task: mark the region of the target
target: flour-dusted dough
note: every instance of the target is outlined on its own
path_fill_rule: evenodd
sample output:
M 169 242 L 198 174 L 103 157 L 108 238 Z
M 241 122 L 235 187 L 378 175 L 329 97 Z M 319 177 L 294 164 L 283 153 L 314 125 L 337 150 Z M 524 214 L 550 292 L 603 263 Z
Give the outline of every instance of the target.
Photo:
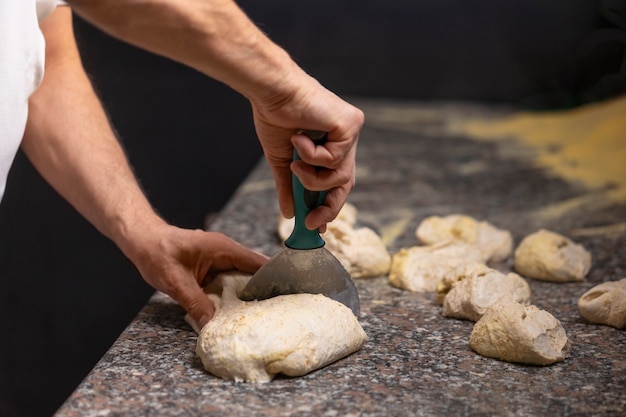
M 562 324 L 552 314 L 533 305 L 525 306 L 510 300 L 502 299 L 487 310 L 481 319 L 476 322 L 470 337 L 470 347 L 481 355 L 511 362 L 539 365 L 547 365 L 564 360 L 569 352 L 570 348 L 570 343 Z
M 341 263 L 351 276 L 353 278 L 361 278 L 376 277 L 385 275 L 389 272 L 391 265 L 391 257 L 380 237 L 371 229 L 366 227 L 353 228 L 341 221 L 337 221 L 327 226 L 327 232 L 322 235 L 326 242 L 326 247 Z
M 431 292 L 435 291 L 440 280 L 451 270 L 463 264 L 482 260 L 482 255 L 479 249 L 475 246 L 460 242 L 447 241 L 439 244 L 406 248 L 393 255 L 389 279 L 389 283 L 396 287 L 416 292 Z
M 445 216 L 430 216 L 422 221 L 416 231 L 416 236 L 418 240 L 427 245 L 438 243 L 452 239 L 475 245 L 480 248 L 484 262 L 499 262 L 504 260 L 509 257 L 512 251 L 513 243 L 512 237 L 510 232 L 496 227 L 485 221 L 480 222 L 470 216 L 457 214 Z
M 504 274 L 481 263 L 473 262 L 455 268 L 447 273 L 437 286 L 437 298 L 443 305 L 443 316 L 477 321 L 484 315 L 485 311 L 501 299 L 508 297 L 515 301 L 527 305 L 530 301 L 530 287 L 524 279 L 515 273 Z
M 552 231 L 542 229 L 524 238 L 515 251 L 514 267 L 517 272 L 526 277 L 541 280 L 556 282 L 584 281 L 585 277 L 591 268 L 591 255 L 583 246 L 575 243 L 568 238 Z
M 626 327 L 626 278 L 616 281 L 611 281 L 600 284 L 592 288 L 581 296 L 578 302 L 580 314 L 591 323 L 602 324 L 622 329 Z
M 344 305 L 320 294 L 296 294 L 280 296 L 261 301 L 244 302 L 237 297 L 251 276 L 239 273 L 222 274 L 218 279 L 223 287 L 221 298 L 216 294 L 208 295 L 219 306 L 215 315 L 202 329 L 198 338 L 196 350 L 206 370 L 215 375 L 228 380 L 254 382 L 267 382 L 280 373 L 290 376 L 301 376 L 334 362 L 360 349 L 366 340 L 366 335 L 352 311 Z
M 378 234 L 371 229 L 366 227 L 355 228 L 357 211 L 355 207 L 346 203 L 336 219 L 327 224 L 327 231 L 321 235 L 326 242 L 325 246 L 340 262 L 352 278 L 363 278 L 383 276 L 389 272 L 391 265 L 391 256 Z M 288 238 L 294 226 L 294 220 L 281 218 L 278 227 L 279 236 L 284 240 Z

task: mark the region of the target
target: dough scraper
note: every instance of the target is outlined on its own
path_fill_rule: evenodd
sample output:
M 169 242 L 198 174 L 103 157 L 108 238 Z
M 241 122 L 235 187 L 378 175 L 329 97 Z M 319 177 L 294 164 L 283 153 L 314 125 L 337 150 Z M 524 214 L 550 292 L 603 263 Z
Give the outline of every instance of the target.
M 358 318 L 360 314 L 360 302 L 358 293 L 350 275 L 336 257 L 324 247 L 325 243 L 317 230 L 308 230 L 305 225 L 305 217 L 309 212 L 323 203 L 326 195 L 326 191 L 310 191 L 305 188 L 296 175 L 292 175 L 292 186 L 294 202 L 295 224 L 292 233 L 284 243 L 285 247 L 275 255 L 254 274 L 240 295 L 243 301 L 262 300 L 281 295 L 303 293 L 322 294 L 349 307 Z M 301 131 L 320 146 L 327 140 L 325 132 L 309 131 Z M 294 160 L 300 159 L 294 148 Z

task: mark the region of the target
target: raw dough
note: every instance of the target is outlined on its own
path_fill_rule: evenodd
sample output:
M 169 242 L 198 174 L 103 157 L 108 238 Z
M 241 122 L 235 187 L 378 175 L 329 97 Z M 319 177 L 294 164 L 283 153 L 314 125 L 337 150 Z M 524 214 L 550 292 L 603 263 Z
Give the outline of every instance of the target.
M 340 262 L 348 272 L 352 278 L 363 278 L 383 276 L 389 272 L 391 265 L 391 257 L 380 237 L 371 229 L 366 227 L 354 228 L 356 221 L 356 207 L 346 204 L 342 209 L 336 219 L 327 224 L 327 231 L 321 235 L 326 242 L 325 246 Z M 279 236 L 284 240 L 291 234 L 294 226 L 294 220 L 281 218 L 278 227 Z
M 389 283 L 396 287 L 416 292 L 428 292 L 435 291 L 440 280 L 451 270 L 465 263 L 482 260 L 482 255 L 479 249 L 475 246 L 460 242 L 447 241 L 439 244 L 406 248 L 401 250 L 393 256 L 389 279 Z
M 591 266 L 591 255 L 584 247 L 557 233 L 542 229 L 524 238 L 515 251 L 514 267 L 517 272 L 526 277 L 541 280 L 557 282 L 583 281 Z
M 416 238 L 423 243 L 428 245 L 437 243 L 452 239 L 475 245 L 480 248 L 483 257 L 482 262 L 499 262 L 505 260 L 512 253 L 513 240 L 510 232 L 496 227 L 485 221 L 480 222 L 467 215 L 454 214 L 443 217 L 437 216 L 431 216 L 423 220 L 416 231 Z
M 380 237 L 371 228 L 363 227 L 354 229 L 347 224 L 341 221 L 336 221 L 328 224 L 327 232 L 322 235 L 326 242 L 326 247 L 342 264 L 353 278 L 361 278 L 376 277 L 385 275 L 389 272 L 391 265 L 391 257 Z
M 581 315 L 591 323 L 602 324 L 622 329 L 626 327 L 626 278 L 616 281 L 611 281 L 600 284 L 592 288 L 580 297 L 578 304 Z
M 218 308 L 215 315 L 202 329 L 198 338 L 196 351 L 207 371 L 222 378 L 239 382 L 268 382 L 278 373 L 290 376 L 301 376 L 338 360 L 360 349 L 366 339 L 366 335 L 352 311 L 342 304 L 320 294 L 296 294 L 280 296 L 261 301 L 243 302 L 237 296 L 250 278 L 249 274 L 232 273 L 219 276 L 216 281 L 223 287 L 221 299 L 216 293 L 208 294 Z M 212 290 L 220 291 L 218 286 Z
M 496 303 L 500 298 L 509 297 L 515 301 L 526 305 L 530 303 L 530 287 L 524 279 L 515 273 L 504 274 L 483 264 L 475 262 L 459 266 L 448 273 L 439 283 L 437 287 L 437 298 L 443 305 L 443 312 L 444 316 L 477 321 L 482 317 L 486 310 Z
M 516 362 L 537 365 L 546 365 L 565 360 L 571 346 L 564 329 L 559 321 L 551 314 L 532 305 L 526 306 L 508 299 L 502 299 L 489 309 L 488 309 L 480 320 L 476 322 L 470 337 L 470 347 L 481 355 L 511 362 Z

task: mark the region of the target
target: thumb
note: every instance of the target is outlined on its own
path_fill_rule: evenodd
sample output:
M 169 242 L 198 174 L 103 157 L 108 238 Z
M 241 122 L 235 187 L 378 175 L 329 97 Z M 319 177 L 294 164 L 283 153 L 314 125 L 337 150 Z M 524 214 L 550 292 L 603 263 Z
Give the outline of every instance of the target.
M 202 329 L 207 322 L 212 318 L 215 312 L 215 307 L 213 303 L 199 286 L 194 282 L 195 285 L 186 288 L 182 288 L 173 298 L 184 308 L 197 325 L 198 329 Z

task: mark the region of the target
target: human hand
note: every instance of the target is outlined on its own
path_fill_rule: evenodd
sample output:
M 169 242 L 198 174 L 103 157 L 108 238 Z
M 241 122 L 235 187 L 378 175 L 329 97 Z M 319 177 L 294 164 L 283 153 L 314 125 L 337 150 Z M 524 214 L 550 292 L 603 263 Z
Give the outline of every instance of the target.
M 203 282 L 213 279 L 217 273 L 230 270 L 237 270 L 253 273 L 267 261 L 267 257 L 243 246 L 221 233 L 183 229 L 163 224 L 141 234 L 140 241 L 136 241 L 134 247 L 138 248 L 128 255 L 140 272 L 145 281 L 154 288 L 167 294 L 180 304 L 201 329 L 212 317 L 216 309 L 201 288 Z
M 266 257 L 242 246 L 222 234 L 180 229 L 166 224 L 154 211 L 140 188 L 83 68 L 72 30 L 72 13 L 69 7 L 60 7 L 40 25 L 46 41 L 46 66 L 44 79 L 29 101 L 29 116 L 21 147 L 38 171 L 60 194 L 102 233 L 111 239 L 136 266 L 147 283 L 167 294 L 183 306 L 200 327 L 214 315 L 214 307 L 199 287 L 203 280 L 212 278 L 217 272 L 235 269 L 253 273 L 266 261 Z M 110 31 L 139 45 L 168 43 L 178 58 L 190 51 L 181 45 L 200 45 L 194 39 L 207 37 L 193 30 L 184 32 L 191 37 L 183 42 L 167 28 L 216 28 L 209 22 L 218 23 L 238 34 L 241 26 L 229 26 L 233 19 L 224 19 L 225 8 L 252 28 L 244 14 L 232 11 L 237 7 L 232 1 L 226 7 L 220 2 L 172 2 L 166 7 L 147 7 L 143 2 L 115 1 L 115 8 L 105 1 L 71 1 L 72 10 L 79 10 Z M 214 17 L 201 25 L 191 24 L 178 20 L 178 25 L 172 25 L 172 17 L 185 15 L 194 21 L 207 11 Z M 222 56 L 223 48 L 214 48 L 215 56 L 205 49 L 201 54 L 194 46 L 192 54 L 197 57 Z M 139 11 L 145 25 L 125 24 L 136 20 Z M 224 74 L 232 74 L 234 66 L 225 66 Z M 208 9 L 218 9 L 215 14 Z
M 281 213 L 289 219 L 294 213 L 291 179 L 292 172 L 299 178 L 305 188 L 315 191 L 327 191 L 326 198 L 323 204 L 310 212 L 307 216 L 305 223 L 310 230 L 318 228 L 323 232 L 327 223 L 333 220 L 337 215 L 355 184 L 355 168 L 356 146 L 360 130 L 365 119 L 362 112 L 323 87 L 314 79 L 304 73 L 298 73 L 299 81 L 285 84 L 298 86 L 292 91 L 285 89 L 278 95 L 270 96 L 260 100 L 251 99 L 256 131 L 275 179 Z M 318 145 L 299 131 L 310 130 L 328 132 L 327 141 L 323 146 Z M 297 148 L 301 160 L 293 161 L 293 147 Z
M 234 1 L 170 1 L 163 7 L 146 7 L 145 2 L 108 0 L 90 1 L 70 0 L 73 9 L 84 18 L 121 39 L 189 66 L 228 85 L 251 100 L 257 132 L 275 178 L 281 212 L 287 217 L 293 217 L 293 206 L 291 186 L 291 171 L 296 174 L 306 188 L 315 191 L 327 191 L 325 203 L 308 214 L 305 223 L 308 228 L 324 230 L 326 223 L 334 219 L 354 186 L 356 144 L 364 117 L 362 112 L 323 87 L 299 67 L 284 50 L 270 40 L 246 15 Z M 315 146 L 306 136 L 295 134 L 300 129 L 328 132 L 328 141 L 322 146 Z M 301 161 L 291 163 L 293 146 L 298 150 Z M 136 16 L 141 16 L 142 25 L 135 24 Z

